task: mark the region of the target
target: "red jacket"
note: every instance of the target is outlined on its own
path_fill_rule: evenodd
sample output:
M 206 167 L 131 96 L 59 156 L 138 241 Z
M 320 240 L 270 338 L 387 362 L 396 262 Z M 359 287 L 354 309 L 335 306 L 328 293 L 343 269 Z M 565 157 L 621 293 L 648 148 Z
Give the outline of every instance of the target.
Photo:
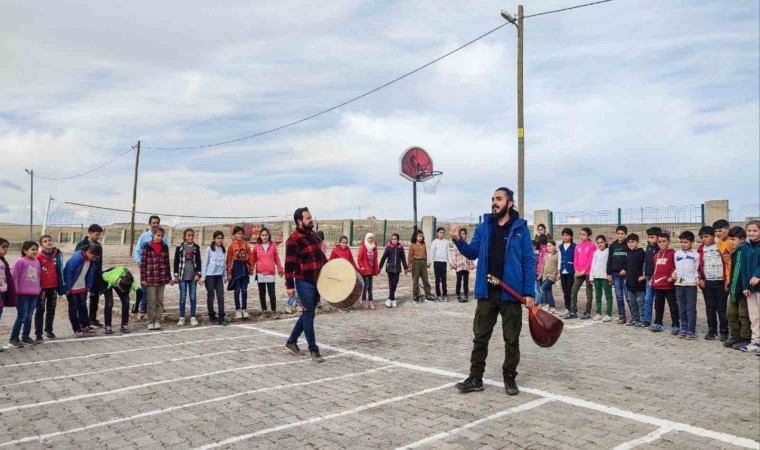
M 371 259 L 369 257 L 369 252 L 364 243 L 362 243 L 357 258 L 357 264 L 359 269 L 359 273 L 363 276 L 374 276 L 379 274 L 378 257 L 378 248 L 376 244 Z
M 358 273 L 359 269 L 357 266 L 350 248 L 348 247 L 345 249 L 337 245 L 332 251 L 329 260 L 338 259 L 344 259 L 351 263 L 351 264 Z
M 652 278 L 652 286 L 657 290 L 669 290 L 674 289 L 674 281 L 669 280 L 675 270 L 675 251 L 672 249 L 668 249 L 664 251 L 661 250 L 654 254 L 654 272 Z
M 36 257 L 40 264 L 41 268 L 40 283 L 42 289 L 57 288 L 59 287 L 59 271 L 63 270 L 57 266 L 57 257 L 59 252 L 57 248 L 53 248 L 50 256 L 41 250 L 38 252 Z

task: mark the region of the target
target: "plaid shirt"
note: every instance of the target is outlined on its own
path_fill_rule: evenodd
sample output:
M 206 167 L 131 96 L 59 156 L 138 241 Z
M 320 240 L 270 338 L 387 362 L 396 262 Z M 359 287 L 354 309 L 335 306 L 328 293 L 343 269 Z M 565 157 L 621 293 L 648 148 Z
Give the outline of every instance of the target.
M 295 285 L 295 279 L 316 283 L 320 270 L 326 264 L 327 259 L 322 250 L 321 242 L 315 233 L 312 230 L 307 232 L 298 227 L 286 242 L 285 274 L 286 280 L 286 288 L 293 289 Z
M 163 243 L 161 253 L 157 254 L 153 248 L 150 241 L 143 246 L 141 251 L 140 274 L 140 281 L 148 286 L 152 286 L 169 284 L 172 278 L 169 260 L 169 250 L 167 245 Z

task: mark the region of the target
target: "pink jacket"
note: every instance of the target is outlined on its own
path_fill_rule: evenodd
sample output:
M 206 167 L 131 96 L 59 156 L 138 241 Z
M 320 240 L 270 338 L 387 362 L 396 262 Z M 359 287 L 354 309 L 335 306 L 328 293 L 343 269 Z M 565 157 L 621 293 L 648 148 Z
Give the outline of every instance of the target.
M 277 269 L 278 273 L 283 273 L 283 268 L 279 256 L 276 244 L 270 243 L 269 249 L 265 250 L 262 244 L 256 244 L 252 250 L 253 263 L 255 264 L 255 270 L 257 274 L 266 275 L 275 275 L 275 266 Z
M 544 262 L 547 252 L 548 252 L 547 245 L 542 245 L 539 253 L 537 270 L 537 274 L 541 274 L 543 270 Z
M 583 271 L 588 275 L 592 265 L 593 255 L 596 250 L 595 242 L 587 241 L 578 243 L 574 252 L 574 266 L 576 272 Z

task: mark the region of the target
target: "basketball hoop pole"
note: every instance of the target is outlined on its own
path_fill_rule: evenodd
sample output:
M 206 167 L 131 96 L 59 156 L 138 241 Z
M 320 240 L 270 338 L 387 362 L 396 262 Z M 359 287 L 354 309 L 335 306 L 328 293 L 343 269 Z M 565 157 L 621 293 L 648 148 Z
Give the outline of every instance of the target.
M 417 223 L 417 183 L 415 180 L 413 183 L 413 198 L 414 220 L 414 228 L 413 232 L 419 231 L 418 230 Z

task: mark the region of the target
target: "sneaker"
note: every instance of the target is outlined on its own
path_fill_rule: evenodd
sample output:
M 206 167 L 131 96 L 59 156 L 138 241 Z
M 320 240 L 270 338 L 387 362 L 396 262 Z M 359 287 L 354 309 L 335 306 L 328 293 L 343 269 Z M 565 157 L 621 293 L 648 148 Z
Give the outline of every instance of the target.
M 457 294 L 457 300 L 458 302 L 462 302 L 462 298 L 461 294 Z
M 196 317 L 192 316 L 194 317 L 191 317 L 190 324 L 192 327 L 195 327 L 199 325 L 199 323 Z
M 24 346 L 24 344 L 18 339 L 10 339 L 9 342 L 10 345 L 17 348 L 23 348 Z
M 649 323 L 641 321 L 639 321 L 636 323 L 636 327 L 639 328 L 647 328 L 649 327 Z
M 604 322 L 609 322 L 613 319 L 608 315 L 606 315 L 602 317 L 601 321 Z
M 602 320 L 602 316 L 600 314 L 596 314 L 593 318 L 594 321 L 600 321 Z
M 591 314 L 587 312 L 584 312 L 580 317 L 581 320 L 587 320 L 591 319 Z
M 570 319 L 572 315 L 572 312 L 568 310 L 562 315 L 563 320 L 564 319 Z
M 30 336 L 24 336 L 26 337 L 22 337 L 21 342 L 25 343 L 23 344 L 36 345 L 37 343 L 37 342 L 29 337 Z
M 344 309 L 340 309 L 338 310 L 342 313 L 350 313 L 351 311 L 351 309 L 349 308 L 342 308 Z
M 458 296 L 457 301 L 460 303 L 465 303 L 469 300 L 467 300 L 460 296 Z
M 126 334 L 130 333 L 130 329 L 129 329 L 128 325 L 121 325 L 120 330 L 120 331 L 122 334 Z
M 672 326 L 671 329 L 671 334 L 674 335 L 678 335 L 680 331 L 680 327 L 676 326 Z
M 105 326 L 104 330 L 104 334 L 108 335 L 112 335 L 113 333 L 112 327 L 110 326 Z
M 465 295 L 464 300 L 464 302 L 469 302 L 469 296 L 467 295 Z
M 376 308 L 376 307 L 373 301 L 368 301 L 368 306 L 370 310 L 375 310 Z
M 695 335 L 694 334 L 689 332 L 690 333 L 686 333 L 685 338 L 687 340 L 693 340 L 695 339 Z
M 437 298 L 431 295 L 430 296 L 426 296 L 425 299 L 426 300 L 429 302 L 436 302 L 438 301 Z
M 248 312 L 246 311 L 248 310 L 242 310 L 241 313 L 242 318 L 244 319 L 248 319 L 250 317 Z
M 627 326 L 635 326 L 636 324 L 636 322 L 632 320 L 624 324 Z
M 104 326 L 96 319 L 90 321 L 90 326 L 94 328 L 101 328 Z
M 720 341 L 723 342 L 727 341 L 728 339 L 728 334 L 726 333 L 721 333 L 720 336 Z
M 462 393 L 479 392 L 484 390 L 482 378 L 477 378 L 471 376 L 460 382 L 456 383 L 455 387 Z
M 319 352 L 320 351 L 312 351 L 314 352 L 310 352 L 312 362 L 317 363 L 322 363 L 325 361 L 324 359 Z
M 209 322 L 212 323 L 216 322 L 217 320 L 217 319 L 216 315 L 209 315 Z
M 53 332 L 49 332 L 44 336 L 49 340 L 53 340 L 57 339 L 57 337 Z
M 740 340 L 742 341 L 738 342 L 731 347 L 736 350 L 740 350 L 741 348 L 742 347 L 749 344 L 750 342 L 747 340 Z
M 154 330 L 159 330 L 161 329 L 161 325 L 159 321 L 155 321 L 154 326 Z
M 725 340 L 727 341 L 723 341 L 723 346 L 729 348 L 730 348 L 741 340 L 737 339 L 739 338 L 730 337 L 732 338 Z
M 286 343 L 285 347 L 292 353 L 295 355 L 300 356 L 301 352 L 299 348 L 296 343 Z
M 155 323 L 150 323 L 147 325 L 147 329 L 150 330 L 154 330 L 155 326 Z
M 678 334 L 678 338 L 680 339 L 684 339 L 686 336 L 686 332 L 681 332 Z
M 707 333 L 704 337 L 705 340 L 715 340 L 716 336 L 716 334 L 714 333 Z
M 391 303 L 391 307 L 393 308 L 397 308 L 397 302 L 396 300 L 392 300 Z
M 35 340 L 35 344 L 40 344 L 44 342 L 42 335 L 37 335 Z
M 447 295 L 444 295 L 443 297 L 443 301 L 446 302 L 450 301 L 449 300 Z
M 664 331 L 664 326 L 660 324 L 653 324 L 650 329 L 651 331 L 656 332 L 660 332 Z
M 618 321 L 617 319 L 617 324 L 626 324 L 627 320 L 626 320 L 625 316 L 619 316 Z
M 760 358 L 760 350 L 759 348 L 756 352 L 756 356 L 759 356 Z
M 392 307 L 392 303 L 390 302 L 393 302 L 389 299 L 387 299 L 385 303 L 385 305 L 387 308 L 391 308 Z
M 549 310 L 549 312 L 556 315 L 557 313 L 558 315 L 558 313 L 555 307 L 550 307 Z
M 185 317 L 180 317 L 177 324 L 178 327 L 181 327 L 185 325 Z
M 516 376 L 514 375 L 504 376 L 505 384 L 505 390 L 508 395 L 515 395 L 519 394 L 519 390 L 516 383 Z
M 228 324 L 226 320 L 225 320 L 223 316 L 221 317 L 219 317 L 216 324 L 219 326 L 227 326 Z
M 82 338 L 90 336 L 88 335 L 83 331 L 85 330 L 75 331 L 75 337 L 78 338 Z
M 745 352 L 756 352 L 759 348 L 760 350 L 760 345 L 752 343 L 746 345 L 744 345 L 739 348 L 740 351 Z
M 238 319 L 242 319 L 242 312 L 240 310 L 236 310 L 235 314 L 235 318 Z
M 571 313 L 569 318 L 572 319 L 578 319 L 579 317 L 577 313 Z
M 285 308 L 285 312 L 288 314 L 293 314 L 293 310 L 291 306 L 290 305 L 286 305 Z

